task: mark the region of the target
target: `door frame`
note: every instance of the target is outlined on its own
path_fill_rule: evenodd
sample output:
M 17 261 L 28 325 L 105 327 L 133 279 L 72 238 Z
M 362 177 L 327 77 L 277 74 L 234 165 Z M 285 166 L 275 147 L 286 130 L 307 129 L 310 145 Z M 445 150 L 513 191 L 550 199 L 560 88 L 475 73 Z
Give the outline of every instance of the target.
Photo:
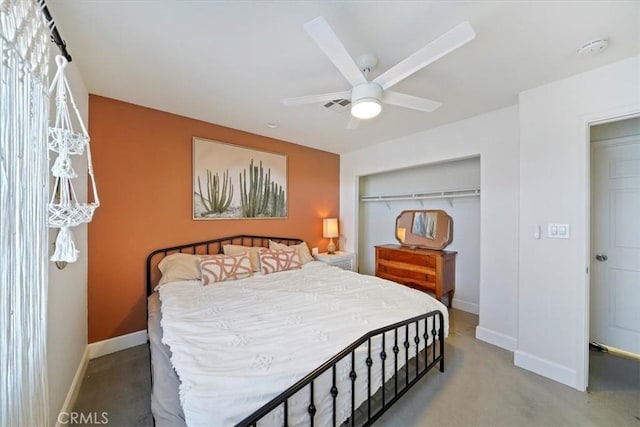
M 589 363 L 590 319 L 591 297 L 590 293 L 591 283 L 591 206 L 591 171 L 592 167 L 591 150 L 591 127 L 603 124 L 617 122 L 629 119 L 640 118 L 640 109 L 636 107 L 585 118 L 586 138 L 584 142 L 585 154 L 585 184 L 586 220 L 584 257 L 585 261 L 585 279 L 583 287 L 584 309 L 584 315 L 582 316 L 584 323 L 583 334 L 580 343 L 582 351 L 578 351 L 578 357 L 581 358 L 583 380 L 581 388 L 579 383 L 577 388 L 586 390 L 589 383 Z

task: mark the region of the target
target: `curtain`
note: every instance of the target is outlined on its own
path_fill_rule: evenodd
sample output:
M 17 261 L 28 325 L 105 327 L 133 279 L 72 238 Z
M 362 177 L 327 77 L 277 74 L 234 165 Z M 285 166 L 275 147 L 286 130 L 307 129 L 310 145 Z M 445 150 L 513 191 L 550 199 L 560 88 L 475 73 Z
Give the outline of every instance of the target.
M 0 279 L 0 426 L 49 426 L 46 361 L 46 334 L 48 263 L 47 207 L 49 186 L 48 169 L 47 126 L 49 105 L 48 88 L 49 29 L 36 0 L 0 0 Z

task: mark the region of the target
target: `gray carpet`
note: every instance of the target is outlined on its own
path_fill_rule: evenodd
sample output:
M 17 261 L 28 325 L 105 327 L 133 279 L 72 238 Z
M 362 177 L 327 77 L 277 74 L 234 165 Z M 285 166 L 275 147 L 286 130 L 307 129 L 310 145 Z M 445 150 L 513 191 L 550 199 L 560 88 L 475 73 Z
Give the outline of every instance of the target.
M 596 352 L 590 352 L 590 385 L 588 393 L 583 393 L 513 365 L 513 353 L 474 339 L 478 317 L 452 309 L 452 329 L 446 345 L 446 372 L 441 375 L 430 374 L 426 382 L 419 382 L 410 393 L 403 397 L 404 402 L 389 410 L 377 424 L 381 426 L 503 426 L 507 427 L 596 426 L 608 427 L 619 426 L 640 427 L 640 363 Z
M 621 426 L 640 427 L 640 363 L 601 353 L 591 352 L 591 371 L 589 393 L 582 393 L 514 366 L 512 353 L 474 339 L 477 316 L 453 309 L 451 313 L 451 331 L 446 343 L 446 370 L 444 374 L 436 370 L 425 377 L 375 424 L 390 427 L 437 426 L 503 426 L 507 427 L 528 426 L 534 427 L 549 426 Z M 109 426 L 153 426 L 150 410 L 150 390 L 148 346 L 142 345 L 90 361 L 75 408 L 76 412 L 108 412 Z
M 106 413 L 108 421 L 106 425 L 111 426 L 134 427 L 153 426 L 150 404 L 150 376 L 149 353 L 148 345 L 145 344 L 95 359 L 90 361 L 74 408 L 74 412 L 95 417 L 98 421 L 102 421 L 102 412 Z M 92 426 L 96 424 L 73 424 L 83 426 Z

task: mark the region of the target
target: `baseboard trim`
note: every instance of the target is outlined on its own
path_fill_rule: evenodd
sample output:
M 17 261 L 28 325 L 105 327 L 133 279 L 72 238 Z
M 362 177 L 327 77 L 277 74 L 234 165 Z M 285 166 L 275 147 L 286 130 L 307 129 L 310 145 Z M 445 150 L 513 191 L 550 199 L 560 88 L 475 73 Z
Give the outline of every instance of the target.
M 109 354 L 129 348 L 146 343 L 148 338 L 146 329 L 105 340 L 89 344 L 89 353 L 90 359 L 94 359 Z
M 510 336 L 491 330 L 484 328 L 480 326 L 476 326 L 476 338 L 483 341 L 510 351 L 514 351 L 517 347 L 517 340 Z
M 452 307 L 456 309 L 477 315 L 479 315 L 479 304 L 467 302 L 468 301 L 461 300 L 454 298 L 452 302 Z
M 550 361 L 519 350 L 514 352 L 514 364 L 519 367 L 528 370 L 545 377 L 561 383 L 573 388 L 578 389 L 577 384 L 577 374 L 575 370 L 570 369 L 565 366 Z
M 68 414 L 72 411 L 78 396 L 83 379 L 85 375 L 90 357 L 89 346 L 87 346 L 84 351 L 77 369 L 71 384 L 64 402 L 58 414 Z M 69 425 L 67 423 L 63 424 L 60 421 L 61 417 L 58 415 L 56 418 L 56 422 L 55 426 L 58 427 Z

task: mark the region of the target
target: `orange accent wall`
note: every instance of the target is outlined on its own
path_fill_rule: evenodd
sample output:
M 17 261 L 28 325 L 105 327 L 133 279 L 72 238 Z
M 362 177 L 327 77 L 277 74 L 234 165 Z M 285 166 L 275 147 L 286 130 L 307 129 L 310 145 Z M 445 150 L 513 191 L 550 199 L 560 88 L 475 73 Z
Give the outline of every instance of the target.
M 326 250 L 327 240 L 322 238 L 322 217 L 337 217 L 339 212 L 339 156 L 334 154 L 119 101 L 90 94 L 89 106 L 91 145 L 95 175 L 101 203 L 88 227 L 89 254 L 88 267 L 88 300 L 89 342 L 94 342 L 141 330 L 146 328 L 145 259 L 149 252 L 162 247 L 239 234 L 251 234 L 301 238 L 311 246 Z M 192 220 L 192 140 L 194 136 L 288 155 L 288 219 Z

